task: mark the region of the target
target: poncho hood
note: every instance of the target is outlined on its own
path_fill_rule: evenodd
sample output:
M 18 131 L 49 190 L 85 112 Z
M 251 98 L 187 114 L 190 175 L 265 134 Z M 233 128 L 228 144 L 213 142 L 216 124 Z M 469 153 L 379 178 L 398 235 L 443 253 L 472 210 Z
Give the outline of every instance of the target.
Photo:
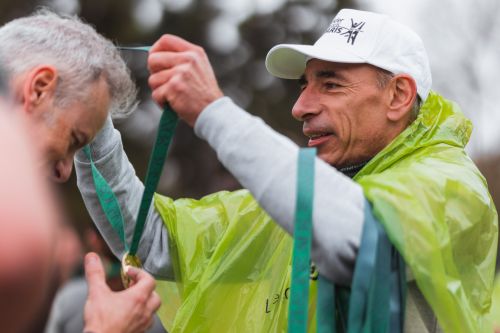
M 497 213 L 487 187 L 486 181 L 464 150 L 472 131 L 472 124 L 461 112 L 456 104 L 447 100 L 435 93 L 431 93 L 422 107 L 416 120 L 391 143 L 372 159 L 354 178 L 363 188 L 365 195 L 373 207 L 374 214 L 384 227 L 391 241 L 402 254 L 417 283 L 436 315 L 441 326 L 445 332 L 491 332 L 485 319 L 491 305 L 491 294 L 497 248 Z

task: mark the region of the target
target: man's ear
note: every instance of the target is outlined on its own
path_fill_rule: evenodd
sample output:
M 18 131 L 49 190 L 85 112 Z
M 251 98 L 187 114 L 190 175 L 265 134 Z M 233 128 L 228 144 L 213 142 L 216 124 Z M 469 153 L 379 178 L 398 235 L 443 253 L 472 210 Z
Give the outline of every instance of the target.
M 23 101 L 25 112 L 32 112 L 41 104 L 42 104 L 55 94 L 57 83 L 58 74 L 56 69 L 52 66 L 42 65 L 44 66 L 37 66 L 27 73 L 23 87 Z
M 389 108 L 387 114 L 387 118 L 392 121 L 396 122 L 408 117 L 414 102 L 417 96 L 416 84 L 413 78 L 406 74 L 398 74 L 393 77 L 389 85 Z

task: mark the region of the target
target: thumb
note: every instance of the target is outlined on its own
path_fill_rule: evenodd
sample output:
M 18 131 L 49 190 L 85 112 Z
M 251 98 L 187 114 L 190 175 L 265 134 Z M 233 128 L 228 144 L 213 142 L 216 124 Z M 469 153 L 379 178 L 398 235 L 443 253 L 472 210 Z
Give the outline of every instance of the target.
M 88 290 L 89 296 L 103 291 L 109 289 L 106 283 L 105 276 L 105 271 L 99 256 L 95 253 L 89 252 L 85 257 L 85 273 L 88 286 Z

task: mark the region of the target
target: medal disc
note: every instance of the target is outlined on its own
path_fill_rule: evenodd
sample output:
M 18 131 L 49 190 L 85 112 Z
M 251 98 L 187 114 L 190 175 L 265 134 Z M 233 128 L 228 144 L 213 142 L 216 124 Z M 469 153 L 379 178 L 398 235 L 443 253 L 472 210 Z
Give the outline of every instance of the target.
M 121 274 L 122 282 L 125 288 L 127 288 L 130 286 L 131 280 L 129 276 L 125 274 L 125 267 L 127 266 L 131 266 L 139 268 L 141 268 L 142 265 L 140 260 L 136 255 L 132 255 L 128 253 L 126 253 L 123 257 L 121 263 Z

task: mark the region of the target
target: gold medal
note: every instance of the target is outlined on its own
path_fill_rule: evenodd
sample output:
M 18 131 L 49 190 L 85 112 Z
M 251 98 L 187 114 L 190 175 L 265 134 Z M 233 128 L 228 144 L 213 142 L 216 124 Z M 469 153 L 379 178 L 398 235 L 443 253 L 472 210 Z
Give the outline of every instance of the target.
M 125 274 L 125 267 L 127 266 L 131 266 L 139 268 L 143 267 L 140 260 L 136 255 L 132 255 L 127 252 L 124 255 L 121 262 L 121 276 L 122 282 L 125 288 L 128 288 L 131 282 L 131 280 L 129 276 Z

